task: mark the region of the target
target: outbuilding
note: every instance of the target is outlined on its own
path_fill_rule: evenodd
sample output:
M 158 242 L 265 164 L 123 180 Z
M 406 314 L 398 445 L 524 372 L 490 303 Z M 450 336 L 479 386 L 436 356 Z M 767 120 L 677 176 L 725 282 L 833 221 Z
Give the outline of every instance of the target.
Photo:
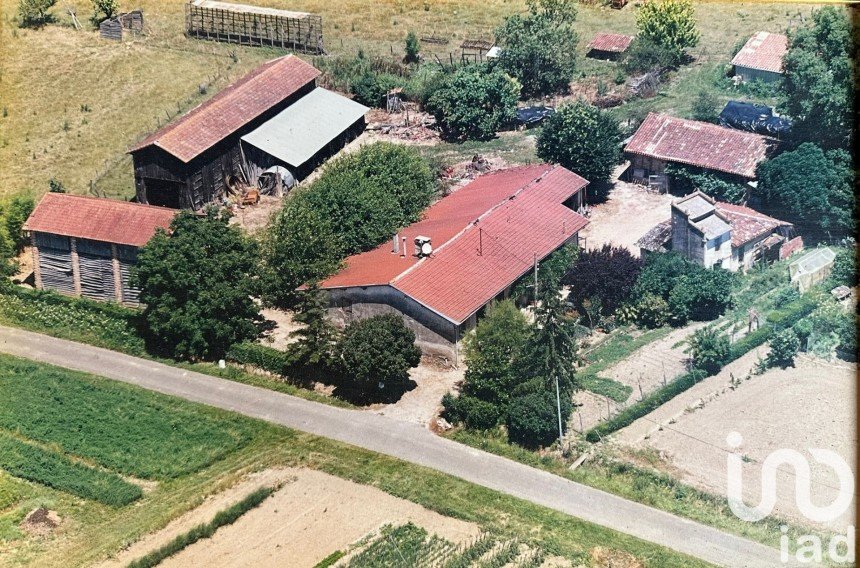
M 601 32 L 596 34 L 587 47 L 588 51 L 587 56 L 600 59 L 616 59 L 629 48 L 635 36 Z
M 198 210 L 221 199 L 241 184 L 256 186 L 260 173 L 273 166 L 286 167 L 295 179 L 300 180 L 323 160 L 337 152 L 363 130 L 366 108 L 335 93 L 316 87 L 317 69 L 294 55 L 289 55 L 265 63 L 177 120 L 149 136 L 130 150 L 134 164 L 136 195 L 139 202 L 168 207 Z
M 129 284 L 131 267 L 136 263 L 138 250 L 149 241 L 158 229 L 167 230 L 177 211 L 165 208 L 107 199 L 56 193 L 48 193 L 43 197 L 23 226 L 24 231 L 29 233 L 32 245 L 36 288 L 56 291 L 64 294 L 133 305 L 138 305 L 139 290 Z
M 735 76 L 742 82 L 748 82 L 756 80 L 764 82 L 773 82 L 781 79 L 783 71 L 783 59 L 788 49 L 788 39 L 786 35 L 762 31 L 758 31 L 750 38 L 735 56 L 731 63 L 733 67 Z
M 508 294 L 515 283 L 555 250 L 568 243 L 578 243 L 578 233 L 589 221 L 576 211 L 583 206 L 587 181 L 564 167 L 540 164 L 509 169 L 483 175 L 430 207 L 421 219 L 393 236 L 391 242 L 348 258 L 342 271 L 322 282 L 320 287 L 329 293 L 331 318 L 342 324 L 384 313 L 397 313 L 415 331 L 418 345 L 426 352 L 455 356 L 457 343 L 476 323 L 477 318 L 487 304 Z
M 627 171 L 627 178 L 636 183 L 642 183 L 661 190 L 669 190 L 671 181 L 666 173 L 666 164 L 675 163 L 694 167 L 702 171 L 717 172 L 726 175 L 740 183 L 756 180 L 756 168 L 775 148 L 777 141 L 761 135 L 723 127 L 708 123 L 678 118 L 663 114 L 649 113 L 626 146 L 624 151 L 631 164 Z

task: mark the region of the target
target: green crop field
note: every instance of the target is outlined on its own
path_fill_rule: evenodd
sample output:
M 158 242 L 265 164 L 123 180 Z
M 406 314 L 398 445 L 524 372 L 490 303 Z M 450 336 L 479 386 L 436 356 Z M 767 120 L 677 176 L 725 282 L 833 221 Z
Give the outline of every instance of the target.
M 582 562 L 596 546 L 626 551 L 652 567 L 696 567 L 704 564 L 654 545 L 477 486 L 434 471 L 329 440 L 281 428 L 88 375 L 0 355 L 0 429 L 7 432 L 0 437 L 0 566 L 82 566 L 98 562 L 198 505 L 205 496 L 231 486 L 246 473 L 272 467 L 308 467 L 379 488 L 443 514 L 479 524 L 485 531 Z M 118 507 L 76 495 L 49 479 L 18 480 L 19 470 L 4 472 L 7 440 L 42 450 L 55 462 L 70 463 L 109 475 L 121 470 L 156 478 L 132 505 Z M 17 526 L 28 511 L 40 505 L 57 511 L 63 521 L 58 535 L 47 538 L 29 536 Z M 28 470 L 50 462 L 30 459 L 18 464 Z
M 131 161 L 125 152 L 137 139 L 202 101 L 261 62 L 284 53 L 277 50 L 246 47 L 188 39 L 183 36 L 183 0 L 143 0 L 131 4 L 121 1 L 121 9 L 143 8 L 148 34 L 118 43 L 100 39 L 86 21 L 91 11 L 88 0 L 61 2 L 53 10 L 58 21 L 39 30 L 19 29 L 16 22 L 17 0 L 0 0 L 0 164 L 0 197 L 21 193 L 40 195 L 48 190 L 49 179 L 60 180 L 72 193 L 88 193 L 91 181 L 99 194 L 126 198 L 133 193 Z M 403 54 L 403 39 L 408 30 L 415 30 L 420 37 L 433 36 L 449 40 L 445 45 L 424 44 L 421 49 L 427 61 L 458 59 L 463 38 L 489 38 L 505 15 L 524 10 L 523 0 L 381 0 L 370 3 L 363 0 L 292 0 L 287 7 L 322 14 L 327 52 L 333 55 L 355 55 L 360 49 L 366 54 L 400 60 Z M 650 109 L 687 114 L 695 94 L 701 90 L 713 91 L 721 100 L 741 96 L 728 90 L 722 72 L 738 44 L 756 30 L 781 31 L 810 9 L 810 5 L 766 3 L 699 2 L 696 9 L 703 41 L 693 52 L 696 61 L 677 72 L 656 97 L 627 104 L 615 110 L 624 118 L 641 116 Z M 581 5 L 577 22 L 581 59 L 573 93 L 596 91 L 598 82 L 611 85 L 618 72 L 617 63 L 585 59 L 586 45 L 596 31 L 635 33 L 635 2 L 620 10 Z M 485 148 L 479 144 L 467 151 L 495 155 L 507 149 L 492 141 Z M 75 30 L 64 7 L 74 7 L 86 29 Z M 529 158 L 530 147 L 515 149 L 514 162 Z M 444 158 L 462 156 L 454 147 L 438 152 Z M 284 1 L 255 0 L 254 4 L 285 7 Z

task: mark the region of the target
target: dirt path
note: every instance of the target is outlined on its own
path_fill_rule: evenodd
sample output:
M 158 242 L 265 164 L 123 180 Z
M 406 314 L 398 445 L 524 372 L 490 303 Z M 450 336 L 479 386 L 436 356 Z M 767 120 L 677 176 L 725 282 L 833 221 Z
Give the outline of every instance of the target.
M 592 206 L 589 225 L 579 234 L 586 239 L 586 248 L 591 249 L 598 248 L 607 243 L 628 248 L 635 255 L 639 256 L 639 249 L 634 243 L 656 225 L 668 219 L 670 215 L 670 205 L 674 196 L 647 191 L 643 186 L 616 180 L 606 202 Z M 614 172 L 616 177 L 624 170 L 623 165 Z
M 740 382 L 736 389 L 730 388 L 730 373 L 737 379 L 744 378 L 758 359 L 754 351 L 728 366 L 723 372 L 701 383 L 648 416 L 620 432 L 619 441 L 641 447 L 651 447 L 661 452 L 673 466 L 682 470 L 682 480 L 718 495 L 726 495 L 727 477 L 728 433 L 739 432 L 744 442 L 737 451 L 744 457 L 744 495 L 748 504 L 760 503 L 762 461 L 778 448 L 795 450 L 807 457 L 811 467 L 811 478 L 799 479 L 804 476 L 788 465 L 780 466 L 777 478 L 777 498 L 776 513 L 801 523 L 810 522 L 801 516 L 795 503 L 795 483 L 810 483 L 813 502 L 820 506 L 831 503 L 838 495 L 839 481 L 832 469 L 814 461 L 807 452 L 811 448 L 822 448 L 834 451 L 853 467 L 857 445 L 857 436 L 854 426 L 857 383 L 853 367 L 847 364 L 823 362 L 802 356 L 793 369 L 774 369 Z M 825 526 L 835 531 L 855 522 L 852 506 L 850 512 Z
M 417 423 L 426 426 L 437 416 L 441 408 L 441 400 L 444 395 L 454 389 L 455 385 L 463 380 L 464 368 L 443 367 L 432 363 L 423 362 L 420 366 L 410 371 L 410 376 L 417 384 L 416 388 L 406 393 L 395 403 L 376 408 L 373 412 L 400 420 Z
M 159 565 L 164 568 L 183 568 L 189 566 L 205 566 L 209 568 L 254 566 L 260 568 L 289 566 L 295 568 L 312 567 L 334 551 L 343 550 L 385 524 L 403 524 L 411 522 L 456 544 L 474 539 L 480 532 L 477 525 L 443 516 L 410 502 L 392 496 L 378 489 L 344 480 L 318 471 L 303 470 L 284 470 L 291 480 L 258 507 L 245 514 L 235 524 L 219 529 L 212 538 L 196 543 Z

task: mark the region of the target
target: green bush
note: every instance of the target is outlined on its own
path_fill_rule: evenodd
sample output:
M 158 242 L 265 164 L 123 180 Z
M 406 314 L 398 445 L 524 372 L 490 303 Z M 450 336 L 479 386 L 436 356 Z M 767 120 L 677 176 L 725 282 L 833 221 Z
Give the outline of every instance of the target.
M 767 327 L 762 327 L 748 334 L 731 345 L 729 357 L 729 361 L 734 361 L 752 350 L 766 343 L 771 338 L 773 330 Z
M 661 327 L 668 323 L 671 315 L 668 303 L 662 297 L 652 294 L 645 294 L 634 307 L 634 313 L 637 323 L 650 329 Z
M 443 404 L 448 418 L 464 424 L 468 429 L 485 430 L 495 427 L 498 423 L 500 415 L 500 409 L 494 404 L 469 395 L 462 395 L 456 398 L 446 393 L 447 398 L 443 398 Z
M 800 342 L 795 332 L 791 329 L 785 329 L 775 334 L 770 341 L 770 350 L 765 362 L 767 367 L 772 367 L 777 366 L 782 368 L 786 368 L 794 365 L 794 359 L 800 347 Z
M 418 63 L 419 57 L 420 46 L 417 34 L 411 30 L 407 34 L 405 40 L 405 54 L 404 61 L 407 63 Z
M 540 392 L 535 392 L 513 400 L 509 406 L 506 421 L 510 441 L 527 448 L 549 447 L 559 436 L 558 425 L 557 402 L 555 393 L 548 390 Z M 562 427 L 566 429 L 567 422 L 572 410 L 572 403 L 570 397 L 562 396 L 561 401 Z
M 102 471 L 71 461 L 66 457 L 20 441 L 4 434 L 0 434 L 0 468 L 17 477 L 31 481 L 90 500 L 116 507 L 127 505 L 143 496 L 141 488 L 125 481 L 116 474 Z
M 729 337 L 720 333 L 715 327 L 707 327 L 696 331 L 688 341 L 694 366 L 710 375 L 716 374 L 728 362 L 730 355 L 730 346 Z
M 286 352 L 253 342 L 244 342 L 235 344 L 227 351 L 226 358 L 239 364 L 252 366 L 272 373 L 278 375 L 287 375 L 292 363 L 291 357 Z
M 653 72 L 662 73 L 663 71 L 676 68 L 679 63 L 679 58 L 676 52 L 646 39 L 637 38 L 632 43 L 625 55 L 622 64 L 627 73 L 634 74 Z
M 52 21 L 53 17 L 49 11 L 56 4 L 56 0 L 19 0 L 18 11 L 19 25 L 22 27 L 40 27 Z
M 270 487 L 263 487 L 254 491 L 240 501 L 228 508 L 218 512 L 210 522 L 196 526 L 189 531 L 175 538 L 167 544 L 130 563 L 127 568 L 154 568 L 168 558 L 176 554 L 199 540 L 212 537 L 220 527 L 232 524 L 250 510 L 258 506 L 276 490 Z
M 376 73 L 368 69 L 352 84 L 351 91 L 355 96 L 356 101 L 369 107 L 382 108 L 386 107 L 386 96 L 389 91 L 404 84 L 404 79 L 398 76 L 384 73 Z

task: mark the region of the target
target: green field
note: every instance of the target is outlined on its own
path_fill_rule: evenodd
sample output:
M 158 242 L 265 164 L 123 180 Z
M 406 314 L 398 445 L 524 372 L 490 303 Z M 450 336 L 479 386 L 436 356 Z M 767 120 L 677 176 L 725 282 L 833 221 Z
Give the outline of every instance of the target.
M 29 433 L 39 438 L 39 446 L 52 454 L 103 471 L 101 463 L 155 476 L 159 480 L 131 506 L 109 506 L 39 483 L 21 481 L 0 470 L 0 566 L 85 566 L 104 558 L 199 504 L 203 497 L 233 484 L 245 473 L 275 466 L 309 467 L 381 489 L 450 516 L 477 523 L 486 531 L 579 561 L 588 558 L 589 551 L 598 546 L 625 551 L 654 567 L 705 566 L 697 561 L 630 537 L 560 514 L 424 468 L 325 439 L 262 423 L 95 377 L 7 357 L 0 357 L 0 387 L 4 406 L 0 415 L 13 414 L 20 423 L 15 440 Z M 48 506 L 64 519 L 61 535 L 48 538 L 27 537 L 17 526 L 26 512 L 37 506 Z M 109 426 L 117 430 L 112 442 L 97 435 Z M 170 427 L 184 434 L 178 436 L 163 430 Z M 57 413 L 58 403 L 66 410 Z

